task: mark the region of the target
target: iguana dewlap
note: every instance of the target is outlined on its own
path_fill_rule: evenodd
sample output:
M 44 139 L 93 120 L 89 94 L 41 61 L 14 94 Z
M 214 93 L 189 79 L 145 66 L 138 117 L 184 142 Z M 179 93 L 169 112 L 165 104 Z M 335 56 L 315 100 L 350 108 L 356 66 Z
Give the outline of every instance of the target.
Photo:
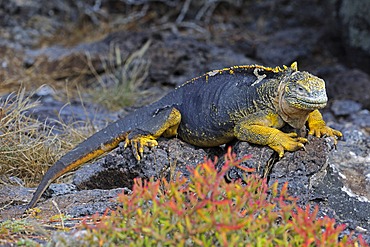
M 286 124 L 298 129 L 306 125 L 309 129 L 309 134 L 319 137 L 326 136 L 337 138 L 342 136 L 341 132 L 326 126 L 318 109 L 325 107 L 327 103 L 325 84 L 323 80 L 307 72 L 298 71 L 297 64 L 293 63 L 289 68 L 285 66 L 272 68 L 256 65 L 238 66 L 209 72 L 202 76 L 192 79 L 168 94 L 155 103 L 139 109 L 125 117 L 109 125 L 83 142 L 66 154 L 47 171 L 37 189 L 31 201 L 27 207 L 32 209 L 50 183 L 63 174 L 102 154 L 114 149 L 121 141 L 125 141 L 125 146 L 131 146 L 133 153 L 137 160 L 141 160 L 144 146 L 153 147 L 157 145 L 156 139 L 161 136 L 168 137 L 177 136 L 186 142 L 201 147 L 212 147 L 227 143 L 235 138 L 239 140 L 261 145 L 267 145 L 278 153 L 281 158 L 285 151 L 295 151 L 304 147 L 308 139 L 299 137 L 294 133 L 285 133 L 279 130 Z

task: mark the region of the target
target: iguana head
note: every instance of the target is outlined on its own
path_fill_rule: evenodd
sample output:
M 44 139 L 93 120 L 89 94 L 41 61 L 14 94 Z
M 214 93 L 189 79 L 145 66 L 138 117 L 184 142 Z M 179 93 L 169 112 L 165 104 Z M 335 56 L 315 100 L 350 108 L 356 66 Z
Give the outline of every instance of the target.
M 311 111 L 312 110 L 324 108 L 326 106 L 328 98 L 327 97 L 324 80 L 313 75 L 307 72 L 303 72 L 296 70 L 296 64 L 291 65 L 291 69 L 295 69 L 284 81 L 282 96 L 284 101 L 290 106 L 298 109 Z
M 324 80 L 321 79 L 307 72 L 298 71 L 296 63 L 293 63 L 289 68 L 285 66 L 284 76 L 278 88 L 278 95 L 275 102 L 277 105 L 277 111 L 284 121 L 295 128 L 302 128 L 307 120 L 309 113 L 317 109 L 325 108 L 328 99 L 326 93 Z

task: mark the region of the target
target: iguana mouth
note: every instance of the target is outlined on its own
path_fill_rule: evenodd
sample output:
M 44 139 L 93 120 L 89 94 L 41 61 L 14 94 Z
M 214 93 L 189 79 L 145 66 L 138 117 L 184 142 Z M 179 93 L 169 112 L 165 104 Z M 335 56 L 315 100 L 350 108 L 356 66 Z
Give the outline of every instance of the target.
M 294 97 L 287 101 L 291 103 L 290 104 L 299 109 L 310 109 L 308 110 L 315 109 L 320 109 L 324 108 L 327 104 L 327 98 L 325 97 L 313 99 L 313 98 Z

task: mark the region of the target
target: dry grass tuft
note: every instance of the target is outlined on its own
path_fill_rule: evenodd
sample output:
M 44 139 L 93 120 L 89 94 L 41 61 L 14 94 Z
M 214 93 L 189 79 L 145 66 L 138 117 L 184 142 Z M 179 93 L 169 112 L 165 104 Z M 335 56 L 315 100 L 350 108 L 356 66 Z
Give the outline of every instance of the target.
M 0 183 L 21 184 L 27 186 L 33 186 L 37 184 L 48 169 L 53 164 L 65 153 L 71 149 L 85 138 L 95 132 L 94 128 L 90 120 L 84 123 L 78 122 L 67 124 L 60 118 L 51 124 L 40 121 L 30 116 L 33 109 L 40 104 L 32 98 L 32 94 L 26 93 L 30 90 L 22 87 L 23 89 L 0 100 Z M 121 53 L 118 47 L 112 46 L 109 62 L 105 66 L 105 70 L 103 74 L 98 74 L 91 65 L 90 70 L 95 76 L 100 85 L 99 90 L 88 88 L 81 89 L 91 97 L 92 101 L 96 102 L 111 110 L 117 110 L 135 103 L 139 99 L 149 93 L 144 90 L 139 90 L 148 75 L 149 63 L 144 57 L 145 53 L 149 48 L 151 42 L 147 42 L 142 48 L 132 54 L 125 60 L 121 57 Z M 110 76 L 109 80 L 114 85 L 106 85 L 102 76 Z M 36 76 L 31 67 L 28 72 Z M 70 91 L 67 87 L 66 91 Z
M 150 46 L 150 41 L 148 41 L 138 50 L 134 52 L 124 61 L 122 60 L 120 49 L 116 46 L 112 46 L 109 62 L 105 66 L 105 70 L 103 74 L 107 77 L 104 79 L 110 81 L 112 85 L 107 85 L 101 75 L 96 72 L 94 68 L 90 65 L 90 69 L 93 73 L 101 86 L 100 90 L 93 89 L 88 92 L 92 96 L 93 101 L 107 108 L 107 109 L 115 111 L 134 104 L 139 99 L 149 94 L 149 92 L 145 90 L 138 90 L 143 84 L 148 75 L 150 62 L 144 56 Z
M 25 89 L 21 89 L 17 94 L 11 94 L 0 102 L 0 173 L 1 183 L 7 183 L 20 180 L 10 178 L 18 178 L 22 180 L 25 186 L 31 186 L 38 182 L 49 167 L 67 151 L 71 149 L 74 145 L 82 140 L 88 135 L 87 127 L 85 130 L 79 129 L 73 125 L 68 125 L 58 120 L 58 124 L 63 129 L 56 131 L 54 127 L 29 116 L 33 108 L 38 106 L 39 102 L 33 100 L 31 95 L 26 96 Z

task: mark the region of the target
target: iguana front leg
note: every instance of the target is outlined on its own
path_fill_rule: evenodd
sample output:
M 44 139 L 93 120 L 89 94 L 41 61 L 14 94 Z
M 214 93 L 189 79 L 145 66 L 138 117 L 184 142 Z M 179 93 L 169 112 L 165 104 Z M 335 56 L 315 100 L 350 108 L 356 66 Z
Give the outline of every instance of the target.
M 267 145 L 275 151 L 277 152 L 280 158 L 284 156 L 284 151 L 295 151 L 304 148 L 304 143 L 308 143 L 306 138 L 298 137 L 296 133 L 285 133 L 277 129 L 282 127 L 284 123 L 282 119 L 276 114 L 270 113 L 264 114 L 266 113 L 260 112 L 262 113 L 252 114 L 237 123 L 234 129 L 234 134 L 237 139 L 248 142 L 261 145 Z
M 314 111 L 309 114 L 309 116 L 307 122 L 309 129 L 309 135 L 313 135 L 317 137 L 327 136 L 335 138 L 334 139 L 335 144 L 337 143 L 337 139 L 343 136 L 341 132 L 331 128 L 327 126 L 325 122 L 322 117 L 321 113 L 317 110 Z

